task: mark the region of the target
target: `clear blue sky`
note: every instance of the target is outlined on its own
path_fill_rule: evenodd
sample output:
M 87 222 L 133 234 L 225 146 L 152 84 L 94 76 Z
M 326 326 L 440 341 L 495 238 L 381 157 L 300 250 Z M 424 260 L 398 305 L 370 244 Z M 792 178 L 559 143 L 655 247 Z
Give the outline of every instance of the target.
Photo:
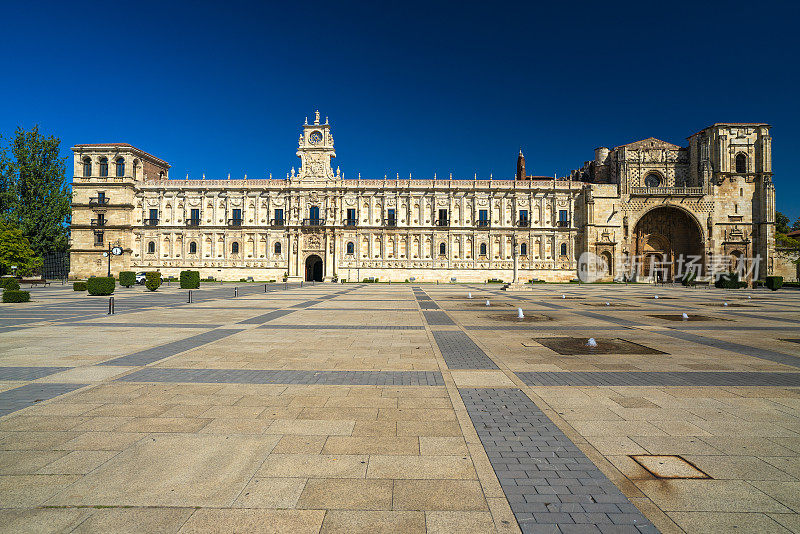
M 128 142 L 171 162 L 171 176 L 248 177 L 281 176 L 298 163 L 295 152 L 301 122 L 317 108 L 331 119 L 338 156 L 335 162 L 348 175 L 448 176 L 511 177 L 520 145 L 525 150 L 529 173 L 560 176 L 592 158 L 595 146 L 613 146 L 651 136 L 679 144 L 696 131 L 714 122 L 767 122 L 773 125 L 773 155 L 778 208 L 793 218 L 800 216 L 800 187 L 791 169 L 800 139 L 797 127 L 800 50 L 797 39 L 800 10 L 796 2 L 613 2 L 437 3 L 239 2 L 176 2 L 98 3 L 6 3 L 0 10 L 4 23 L 0 38 L 0 131 L 8 135 L 16 125 L 39 126 L 62 139 L 65 148 L 77 143 Z

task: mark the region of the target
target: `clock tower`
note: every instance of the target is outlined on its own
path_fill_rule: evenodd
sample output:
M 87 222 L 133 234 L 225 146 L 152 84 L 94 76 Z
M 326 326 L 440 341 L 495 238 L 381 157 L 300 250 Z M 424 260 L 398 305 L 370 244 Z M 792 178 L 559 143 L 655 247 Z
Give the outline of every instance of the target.
M 320 121 L 320 114 L 317 109 L 313 124 L 308 124 L 308 120 L 306 119 L 299 141 L 297 155 L 301 160 L 301 166 L 298 173 L 294 177 L 303 180 L 312 180 L 329 179 L 334 177 L 334 173 L 331 167 L 331 159 L 335 158 L 334 143 L 327 117 L 322 125 Z M 340 174 L 337 169 L 336 175 Z

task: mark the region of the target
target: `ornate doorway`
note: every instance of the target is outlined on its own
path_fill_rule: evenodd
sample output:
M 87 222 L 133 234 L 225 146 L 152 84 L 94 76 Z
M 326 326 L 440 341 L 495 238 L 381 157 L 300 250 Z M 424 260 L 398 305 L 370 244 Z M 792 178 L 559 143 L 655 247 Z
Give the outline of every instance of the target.
M 311 255 L 306 259 L 305 266 L 305 281 L 323 281 L 323 262 L 319 255 Z
M 702 230 L 693 217 L 683 210 L 675 207 L 665 206 L 648 211 L 637 223 L 634 230 L 636 262 L 638 262 L 637 273 L 641 276 L 663 281 L 670 281 L 678 274 L 679 262 L 682 261 L 684 266 L 691 262 L 702 265 L 703 259 Z

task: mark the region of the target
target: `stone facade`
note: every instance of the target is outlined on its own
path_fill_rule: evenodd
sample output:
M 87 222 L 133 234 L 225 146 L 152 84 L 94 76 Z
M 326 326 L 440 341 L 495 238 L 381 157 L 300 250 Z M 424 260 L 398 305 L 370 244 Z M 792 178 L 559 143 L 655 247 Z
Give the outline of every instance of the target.
M 84 277 L 106 273 L 106 260 L 102 255 L 110 243 L 124 248 L 123 256 L 112 259 L 112 272 L 158 270 L 169 276 L 189 268 L 222 280 L 341 279 L 352 281 L 373 277 L 385 281 L 483 282 L 488 279 L 565 281 L 575 278 L 581 254 L 590 251 L 607 261 L 602 275 L 617 278 L 626 259 L 638 254 L 662 255 L 665 260 L 684 250 L 700 252 L 706 258 L 761 254 L 766 268 L 771 270 L 774 209 L 768 124 L 716 124 L 690 137 L 686 149 L 651 138 L 612 149 L 596 149 L 595 159 L 565 178 L 526 176 L 524 155 L 519 154 L 515 179 L 472 180 L 454 179 L 347 178 L 331 165 L 335 153 L 330 124 L 316 113 L 315 120 L 304 124 L 298 143 L 299 170 L 292 169 L 285 179 L 224 179 L 170 180 L 168 163 L 127 144 L 75 145 L 74 162 L 71 276 Z M 676 213 L 685 218 L 682 228 L 668 229 Z M 638 273 L 640 278 L 653 275 L 645 269 Z

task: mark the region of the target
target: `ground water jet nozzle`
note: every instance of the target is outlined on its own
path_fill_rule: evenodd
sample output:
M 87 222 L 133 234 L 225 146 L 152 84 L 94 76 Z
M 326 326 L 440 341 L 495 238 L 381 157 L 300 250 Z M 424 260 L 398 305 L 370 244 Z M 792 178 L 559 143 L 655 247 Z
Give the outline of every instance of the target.
M 593 338 L 589 338 L 586 344 L 588 346 L 586 347 L 594 348 L 598 345 L 595 339 Z

